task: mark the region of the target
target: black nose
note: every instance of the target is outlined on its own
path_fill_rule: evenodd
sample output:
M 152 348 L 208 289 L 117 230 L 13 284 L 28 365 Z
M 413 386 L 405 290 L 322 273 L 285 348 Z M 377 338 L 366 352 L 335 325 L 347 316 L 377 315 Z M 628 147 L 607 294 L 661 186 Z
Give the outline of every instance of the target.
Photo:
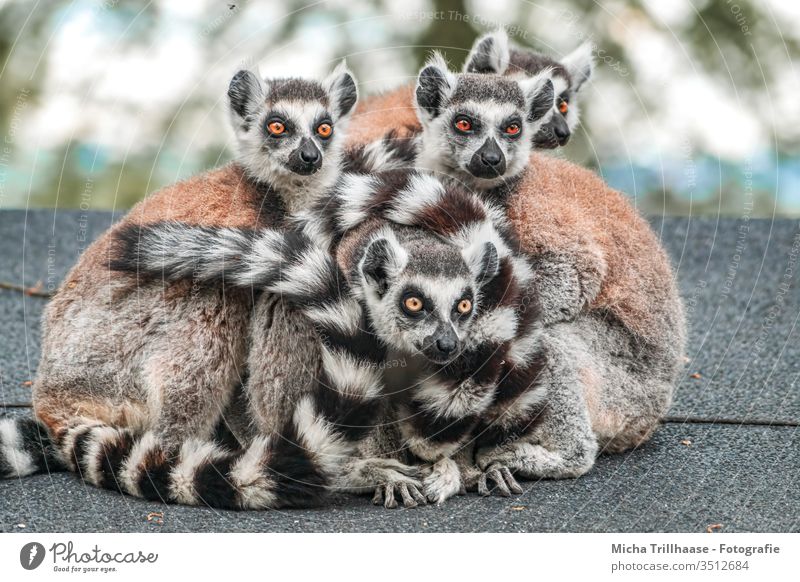
M 436 346 L 439 351 L 444 354 L 449 354 L 453 352 L 456 348 L 456 344 L 455 339 L 451 337 L 446 336 L 436 340 Z
M 554 134 L 559 140 L 563 140 L 569 137 L 570 133 L 569 129 L 566 125 L 562 126 L 558 124 L 554 129 Z
M 498 165 L 501 162 L 502 158 L 499 152 L 493 151 L 484 152 L 481 156 L 481 161 L 486 165 L 494 167 Z
M 320 153 L 314 146 L 306 148 L 301 149 L 300 153 L 300 157 L 302 161 L 309 164 L 313 164 L 317 163 L 320 159 Z

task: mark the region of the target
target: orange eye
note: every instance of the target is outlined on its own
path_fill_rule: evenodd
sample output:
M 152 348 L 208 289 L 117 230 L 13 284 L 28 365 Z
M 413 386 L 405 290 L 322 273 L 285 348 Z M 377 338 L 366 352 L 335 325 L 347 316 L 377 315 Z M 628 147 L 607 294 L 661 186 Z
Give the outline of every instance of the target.
M 414 313 L 421 311 L 423 307 L 423 302 L 420 298 L 413 296 L 404 299 L 404 305 L 407 310 Z
M 463 299 L 458 303 L 457 308 L 458 312 L 462 314 L 468 314 L 472 309 L 472 302 L 468 299 Z
M 318 126 L 317 131 L 318 135 L 324 138 L 330 137 L 333 131 L 333 127 L 327 123 L 323 123 Z
M 560 112 L 561 113 L 565 115 L 568 111 L 569 107 L 567 102 L 562 100 L 559 104 L 558 108 Z
M 274 121 L 269 123 L 267 127 L 269 131 L 272 135 L 280 135 L 284 133 L 286 129 L 284 124 L 279 121 Z
M 471 130 L 472 126 L 471 122 L 468 119 L 462 118 L 455 121 L 455 128 L 462 132 L 467 132 Z
M 518 135 L 521 130 L 520 126 L 517 124 L 511 124 L 505 128 L 505 133 L 508 135 Z

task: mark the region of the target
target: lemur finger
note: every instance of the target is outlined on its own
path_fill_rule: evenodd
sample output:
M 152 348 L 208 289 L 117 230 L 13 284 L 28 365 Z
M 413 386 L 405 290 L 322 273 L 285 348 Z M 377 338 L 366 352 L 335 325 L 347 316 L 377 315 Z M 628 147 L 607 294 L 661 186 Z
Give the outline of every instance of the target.
M 419 489 L 421 488 L 416 485 L 410 485 L 409 488 L 411 493 L 414 498 L 419 504 L 424 505 L 428 503 L 424 495 Z
M 491 469 L 488 473 L 489 477 L 494 481 L 496 486 L 495 488 L 501 496 L 506 497 L 511 497 L 511 492 L 505 481 L 504 477 L 499 469 Z
M 384 485 L 380 485 L 376 487 L 372 502 L 375 505 L 383 505 L 384 501 L 384 496 L 383 491 Z
M 478 481 L 478 493 L 482 496 L 490 496 L 491 493 L 488 487 L 487 478 L 488 480 L 488 474 L 485 472 L 481 474 L 481 475 Z
M 500 469 L 501 474 L 512 493 L 517 494 L 521 494 L 525 491 L 523 489 L 516 480 L 514 476 L 511 472 L 508 467 L 503 466 Z
M 386 484 L 386 493 L 384 505 L 385 508 L 392 509 L 396 508 L 398 504 L 395 498 L 394 485 L 390 484 Z
M 400 483 L 398 487 L 403 501 L 404 506 L 407 508 L 412 508 L 418 506 L 418 504 L 411 495 L 409 490 L 409 486 L 405 483 Z
M 467 494 L 466 486 L 463 481 L 461 484 L 458 492 L 457 495 L 462 496 Z

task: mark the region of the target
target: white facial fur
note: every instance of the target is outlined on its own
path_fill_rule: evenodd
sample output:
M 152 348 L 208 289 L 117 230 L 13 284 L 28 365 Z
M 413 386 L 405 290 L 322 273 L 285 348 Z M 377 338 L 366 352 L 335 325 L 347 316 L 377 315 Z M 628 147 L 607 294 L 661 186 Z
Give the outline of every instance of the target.
M 234 76 L 229 89 L 231 123 L 235 132 L 237 147 L 237 159 L 251 178 L 266 183 L 280 191 L 291 212 L 306 208 L 317 195 L 333 185 L 340 172 L 342 149 L 347 120 L 357 98 L 355 81 L 342 63 L 322 82 L 299 79 L 276 79 L 263 81 L 254 73 L 243 71 Z M 282 122 L 285 132 L 278 136 L 271 134 L 267 127 L 273 120 Z M 333 134 L 325 139 L 317 129 L 323 122 L 333 126 Z M 310 163 L 300 159 L 300 151 L 318 157 L 316 162 Z
M 551 71 L 547 70 L 533 77 L 517 79 L 487 74 L 464 73 L 457 75 L 449 71 L 439 55 L 435 55 L 420 73 L 415 94 L 415 103 L 423 128 L 421 151 L 418 164 L 426 169 L 447 174 L 476 189 L 489 189 L 522 172 L 527 164 L 532 147 L 532 136 L 549 120 L 553 110 L 553 96 Z M 461 131 L 458 127 L 458 120 L 469 121 L 470 131 Z M 520 130 L 511 136 L 506 129 L 515 124 Z
M 477 278 L 471 269 L 480 269 L 482 265 L 478 259 L 470 265 L 462 252 L 456 246 L 443 242 L 432 235 L 420 230 L 410 235 L 411 240 L 407 240 L 404 234 L 402 243 L 389 229 L 384 229 L 373 238 L 373 242 L 384 240 L 381 265 L 384 275 L 380 282 L 369 275 L 372 271 L 365 263 L 369 262 L 370 250 L 366 251 L 360 265 L 362 294 L 375 328 L 383 341 L 396 350 L 409 354 L 419 354 L 438 363 L 447 358 L 437 350 L 436 341 L 446 337 L 457 344 L 450 357 L 455 356 L 469 332 L 479 300 Z M 413 295 L 423 301 L 425 309 L 415 314 L 403 309 L 404 300 Z M 454 315 L 454 309 L 463 298 L 472 302 L 472 310 L 464 315 Z

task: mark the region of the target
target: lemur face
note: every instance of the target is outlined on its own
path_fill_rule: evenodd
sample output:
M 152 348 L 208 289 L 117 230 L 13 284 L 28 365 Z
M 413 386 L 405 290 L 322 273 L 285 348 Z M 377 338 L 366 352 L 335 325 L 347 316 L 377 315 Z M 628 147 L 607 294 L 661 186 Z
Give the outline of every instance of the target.
M 423 128 L 423 150 L 420 161 L 434 170 L 446 172 L 479 189 L 494 187 L 506 179 L 517 175 L 526 167 L 532 146 L 532 138 L 552 114 L 554 94 L 549 70 L 532 78 L 516 79 L 495 75 L 471 73 L 452 74 L 439 56 L 435 56 L 420 73 L 415 94 L 416 105 Z
M 464 66 L 464 71 L 485 74 L 503 75 L 519 79 L 529 78 L 539 74 L 548 69 L 552 72 L 555 96 L 552 115 L 532 137 L 533 147 L 540 149 L 552 149 L 566 145 L 579 122 L 579 116 L 577 98 L 581 89 L 593 73 L 592 48 L 589 43 L 584 44 L 559 61 L 541 53 L 526 49 L 510 48 L 507 34 L 501 30 L 483 36 L 476 40 Z
M 338 170 L 344 123 L 357 100 L 357 92 L 354 78 L 341 64 L 328 78 L 320 82 L 303 79 L 269 79 L 263 82 L 251 71 L 239 71 L 232 79 L 228 92 L 232 122 L 236 132 L 239 160 L 253 178 L 272 183 L 287 179 L 309 181 Z
M 433 363 L 444 364 L 457 356 L 469 334 L 480 299 L 479 289 L 482 282 L 493 277 L 498 270 L 497 251 L 490 242 L 479 249 L 461 250 L 421 229 L 400 227 L 392 229 L 402 235 L 379 235 L 368 246 L 360 264 L 360 270 L 367 309 L 383 341 L 394 348 L 410 354 L 420 354 Z

